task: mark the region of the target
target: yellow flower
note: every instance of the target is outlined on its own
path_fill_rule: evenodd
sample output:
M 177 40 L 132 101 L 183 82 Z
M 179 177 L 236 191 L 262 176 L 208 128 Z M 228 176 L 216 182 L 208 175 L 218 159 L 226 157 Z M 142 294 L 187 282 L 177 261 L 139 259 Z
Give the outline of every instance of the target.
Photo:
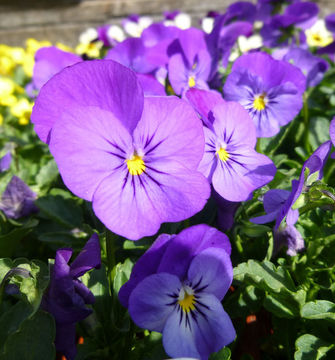
M 45 47 L 52 46 L 52 43 L 48 41 L 39 41 L 35 39 L 31 38 L 28 38 L 26 41 L 26 49 L 27 53 L 34 55 L 37 50 L 42 47 Z
M 85 54 L 91 58 L 98 58 L 100 55 L 100 49 L 102 48 L 103 44 L 101 41 L 94 41 L 96 42 L 88 43 L 81 43 L 76 46 L 75 51 L 77 54 L 81 55 Z
M 10 110 L 12 115 L 16 116 L 19 120 L 19 124 L 22 125 L 27 125 L 29 122 L 30 116 L 32 111 L 33 103 L 29 102 L 26 98 L 20 98 L 15 105 L 11 106 Z
M 0 127 L 3 123 L 3 119 L 4 120 L 3 116 L 0 112 Z

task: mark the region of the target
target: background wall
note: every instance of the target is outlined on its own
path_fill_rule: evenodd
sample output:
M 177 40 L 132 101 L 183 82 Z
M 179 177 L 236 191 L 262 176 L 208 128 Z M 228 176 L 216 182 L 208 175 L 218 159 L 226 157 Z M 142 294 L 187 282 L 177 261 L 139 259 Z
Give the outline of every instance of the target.
M 130 14 L 145 14 L 161 20 L 162 11 L 179 9 L 191 14 L 195 23 L 210 10 L 224 11 L 227 6 L 233 2 L 232 0 L 0 0 L 0 43 L 11 45 L 24 45 L 25 39 L 31 37 L 41 40 L 47 39 L 53 42 L 59 41 L 69 45 L 75 45 L 81 32 L 90 26 L 97 26 L 106 23 L 114 23 L 119 24 L 122 19 Z M 322 15 L 335 12 L 335 0 L 314 0 L 319 4 Z

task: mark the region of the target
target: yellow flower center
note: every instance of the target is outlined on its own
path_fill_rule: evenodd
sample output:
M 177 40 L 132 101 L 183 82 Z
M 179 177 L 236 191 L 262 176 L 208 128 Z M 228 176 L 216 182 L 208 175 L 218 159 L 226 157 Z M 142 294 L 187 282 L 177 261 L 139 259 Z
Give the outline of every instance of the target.
M 134 156 L 130 159 L 126 160 L 127 165 L 129 173 L 132 175 L 141 175 L 144 171 L 146 167 L 145 168 L 145 164 L 141 156 L 137 155 L 132 155 Z
M 188 83 L 189 87 L 194 87 L 196 85 L 194 76 L 190 76 L 188 80 Z
M 259 111 L 264 110 L 264 109 L 266 105 L 265 94 L 261 94 L 263 95 L 259 95 L 254 98 L 253 106 L 254 108 L 255 109 Z
M 221 147 L 220 148 L 217 152 L 218 157 L 219 155 L 220 160 L 225 161 L 223 162 L 227 161 L 230 156 L 228 152 L 227 152 L 225 148 Z
M 184 298 L 180 300 L 177 301 L 184 312 L 188 312 L 195 309 L 195 307 L 194 305 L 196 301 L 195 300 L 195 296 L 192 294 L 188 294 L 185 290 L 184 297 Z

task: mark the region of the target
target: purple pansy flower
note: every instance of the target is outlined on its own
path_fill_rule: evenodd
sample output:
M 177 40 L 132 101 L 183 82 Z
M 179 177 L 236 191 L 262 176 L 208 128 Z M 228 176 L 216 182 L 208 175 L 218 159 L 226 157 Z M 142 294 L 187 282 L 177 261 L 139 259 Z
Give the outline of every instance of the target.
M 93 304 L 95 299 L 91 291 L 78 279 L 91 269 L 100 267 L 101 262 L 100 247 L 98 236 L 94 233 L 75 260 L 69 265 L 68 263 L 72 255 L 72 249 L 68 248 L 57 250 L 54 265 L 52 269 L 49 288 L 43 297 L 41 305 L 42 308 L 52 314 L 55 319 L 56 325 L 56 337 L 55 342 L 56 350 L 65 355 L 68 360 L 72 360 L 76 357 L 75 332 L 75 323 L 84 319 L 93 312 L 92 310 L 86 307 L 86 304 Z
M 154 235 L 158 230 L 162 222 L 177 222 L 192 216 L 203 208 L 210 193 L 208 181 L 196 170 L 203 154 L 204 139 L 201 121 L 188 103 L 175 97 L 145 97 L 134 73 L 116 62 L 99 60 L 81 63 L 68 68 L 48 82 L 43 88 L 34 108 L 33 120 L 35 124 L 35 129 L 42 139 L 47 139 L 51 127 L 50 149 L 58 165 L 62 178 L 71 191 L 78 196 L 93 202 L 94 212 L 107 227 L 117 234 L 136 240 L 144 236 Z M 57 87 L 57 98 L 52 90 Z M 47 112 L 43 109 L 49 104 Z
M 306 77 L 306 84 L 307 88 L 316 86 L 323 79 L 324 73 L 328 70 L 329 66 L 328 62 L 321 58 L 314 56 L 310 51 L 300 48 L 296 47 L 292 47 L 283 51 L 279 50 L 280 53 L 279 57 L 276 57 L 276 52 L 272 55 L 278 59 L 282 59 L 294 65 L 300 69 Z
M 306 80 L 300 69 L 290 64 L 285 61 L 275 60 L 268 54 L 260 52 L 256 52 L 243 55 L 236 60 L 232 68 L 232 73 L 228 76 L 224 86 L 224 95 L 225 99 L 239 102 L 247 110 L 254 121 L 257 137 L 270 137 L 278 133 L 281 125 L 282 127 L 294 119 L 302 107 L 303 102 L 302 95 L 305 90 L 306 84 Z
M 276 223 L 275 228 L 277 230 L 281 224 L 284 219 L 288 225 L 294 225 L 296 222 L 299 215 L 298 210 L 293 208 L 300 195 L 305 191 L 307 185 L 308 187 L 311 181 L 320 180 L 323 176 L 323 169 L 328 158 L 331 148 L 331 141 L 327 141 L 319 146 L 310 157 L 306 160 L 304 164 L 298 181 L 296 180 L 292 180 L 292 188 L 291 192 L 289 196 L 281 208 L 279 213 L 276 219 Z
M 249 2 L 245 1 L 239 1 L 229 5 L 229 6 L 226 11 L 227 21 L 237 20 L 242 21 L 247 21 L 251 23 L 253 23 L 255 20 L 257 13 L 256 6 L 253 4 Z
M 208 179 L 212 184 L 216 192 L 226 200 L 234 202 L 244 201 L 248 199 L 254 190 L 264 185 L 272 180 L 276 171 L 276 168 L 271 160 L 267 156 L 257 153 L 254 149 L 256 141 L 255 127 L 247 111 L 239 104 L 235 102 L 226 102 L 221 99 L 216 105 L 212 107 L 206 117 L 206 123 L 209 127 L 204 127 L 205 138 L 206 142 L 204 155 L 200 164 L 199 169 Z M 187 96 L 189 100 L 199 113 L 204 113 L 203 105 L 209 97 L 213 98 L 212 103 L 218 100 L 215 95 L 194 89 Z M 199 102 L 192 101 L 204 95 L 204 100 Z M 195 98 L 193 94 L 198 94 Z
M 171 44 L 169 52 L 171 54 L 168 66 L 169 79 L 173 89 L 177 95 L 184 95 L 188 89 L 194 87 L 204 89 L 209 89 L 207 82 L 208 80 L 209 82 L 212 69 L 212 60 L 207 48 L 204 32 L 198 29 L 190 28 L 179 33 L 178 40 Z
M 32 80 L 33 86 L 35 91 L 39 91 L 44 84 L 53 76 L 66 67 L 82 61 L 81 57 L 75 54 L 70 53 L 53 46 L 49 47 L 45 47 L 41 48 L 36 52 L 35 57 L 35 61 Z
M 13 176 L 2 195 L 0 202 L 0 210 L 3 211 L 8 218 L 17 219 L 24 216 L 27 216 L 34 212 L 38 211 L 37 207 L 33 204 L 37 197 L 37 194 L 32 191 L 21 179 L 16 176 Z
M 291 256 L 296 255 L 298 251 L 304 249 L 304 241 L 301 235 L 294 225 L 298 219 L 299 215 L 298 210 L 293 210 L 290 218 L 291 222 L 290 224 L 283 224 L 274 230 L 274 253 L 278 252 L 282 246 L 287 246 L 287 254 Z M 250 221 L 256 224 L 264 224 L 275 220 L 280 213 L 282 208 L 292 192 L 280 189 L 271 189 L 264 195 L 263 202 L 264 210 L 268 214 L 249 219 Z
M 217 230 L 206 225 L 198 225 L 187 229 L 176 235 L 161 235 L 152 246 L 135 265 L 129 281 L 121 289 L 119 295 L 121 302 L 128 307 L 131 317 L 138 326 L 155 331 L 162 332 L 165 351 L 172 357 L 193 357 L 199 359 L 207 359 L 211 353 L 217 351 L 234 340 L 235 336 L 235 331 L 230 319 L 220 303 L 232 283 L 233 271 L 230 259 L 230 246 L 228 238 L 222 233 Z

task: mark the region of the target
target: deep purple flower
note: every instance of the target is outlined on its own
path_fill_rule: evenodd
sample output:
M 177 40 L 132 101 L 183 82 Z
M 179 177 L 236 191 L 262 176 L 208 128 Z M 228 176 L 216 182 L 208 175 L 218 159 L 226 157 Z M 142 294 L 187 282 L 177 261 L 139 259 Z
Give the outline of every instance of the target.
M 327 141 L 319 146 L 310 157 L 306 160 L 304 164 L 298 181 L 296 180 L 292 180 L 292 188 L 291 192 L 289 196 L 281 208 L 279 213 L 276 219 L 276 223 L 275 227 L 276 231 L 282 223 L 282 221 L 285 219 L 287 225 L 293 225 L 296 223 L 298 214 L 296 209 L 293 208 L 298 199 L 301 194 L 305 191 L 312 181 L 320 180 L 323 176 L 323 169 L 328 158 L 331 148 L 331 141 Z
M 282 59 L 294 65 L 300 69 L 306 77 L 306 87 L 313 87 L 320 83 L 323 78 L 324 74 L 328 69 L 329 65 L 327 61 L 321 58 L 314 56 L 310 51 L 297 47 L 293 47 L 288 49 L 284 52 L 282 52 Z M 275 54 L 272 55 L 276 58 Z M 280 57 L 276 59 L 280 59 Z
M 304 249 L 304 241 L 301 235 L 294 225 L 298 221 L 299 213 L 297 209 L 293 210 L 290 216 L 290 224 L 284 223 L 279 227 L 274 229 L 274 253 L 278 252 L 282 246 L 287 246 L 287 255 L 294 256 L 300 250 Z M 286 190 L 278 189 L 271 189 L 264 195 L 263 204 L 266 215 L 259 216 L 254 218 L 251 218 L 250 221 L 256 224 L 262 224 L 274 221 L 280 214 L 282 208 L 292 192 Z
M 243 55 L 236 60 L 232 68 L 232 73 L 228 76 L 224 86 L 224 95 L 225 99 L 239 102 L 249 113 L 253 120 L 256 127 L 257 137 L 270 137 L 278 133 L 281 125 L 282 127 L 294 119 L 302 107 L 303 102 L 302 95 L 305 90 L 306 80 L 300 69 L 290 64 L 285 61 L 275 60 L 268 54 L 260 52 L 256 52 Z
M 225 199 L 234 202 L 244 201 L 248 199 L 254 190 L 264 185 L 272 180 L 276 170 L 275 166 L 269 158 L 262 154 L 257 153 L 254 149 L 256 141 L 255 127 L 247 111 L 239 104 L 235 102 L 226 102 L 221 99 L 208 113 L 206 123 L 209 127 L 204 127 L 205 139 L 206 143 L 205 148 L 205 152 L 198 169 L 208 178 L 209 182 L 213 184 L 214 190 Z M 194 90 L 187 95 L 189 100 L 199 113 L 204 112 L 203 105 L 209 97 L 214 96 L 204 91 Z M 197 103 L 193 102 L 195 93 L 198 93 L 197 98 L 203 96 L 204 100 Z M 218 101 L 214 97 L 213 102 Z
M 204 137 L 201 122 L 192 108 L 188 103 L 175 97 L 145 97 L 134 73 L 116 62 L 100 60 L 80 63 L 66 69 L 47 83 L 43 88 L 34 108 L 33 119 L 36 131 L 43 140 L 47 140 L 51 127 L 50 149 L 58 165 L 62 178 L 71 191 L 78 196 L 93 202 L 94 212 L 103 223 L 114 232 L 134 240 L 156 233 L 162 222 L 177 222 L 192 216 L 203 208 L 210 193 L 208 182 L 197 170 L 204 148 Z M 57 87 L 57 97 L 54 91 Z
M 131 317 L 138 326 L 155 331 L 162 332 L 165 351 L 172 357 L 190 357 L 207 359 L 211 353 L 217 351 L 235 339 L 235 331 L 229 317 L 222 307 L 220 302 L 226 293 L 232 281 L 233 271 L 230 259 L 230 246 L 228 238 L 222 233 L 217 230 L 206 225 L 198 225 L 187 229 L 176 235 L 161 235 L 150 248 L 135 265 L 129 281 L 121 289 L 119 295 L 122 304 L 128 307 Z
M 255 21 L 257 13 L 256 6 L 253 4 L 249 2 L 245 1 L 238 1 L 228 6 L 226 13 L 228 22 L 233 20 L 242 21 L 246 21 L 252 23 Z
M 9 169 L 12 160 L 12 156 L 10 151 L 9 151 L 1 158 L 0 159 L 0 173 L 5 171 Z
M 21 179 L 16 176 L 13 176 L 2 195 L 0 202 L 0 210 L 4 212 L 7 217 L 10 218 L 17 219 L 24 216 L 27 216 L 34 212 L 38 211 L 37 207 L 34 204 L 35 199 L 36 201 L 37 196 Z
M 40 90 L 43 85 L 53 76 L 66 67 L 82 61 L 81 57 L 75 54 L 70 53 L 53 46 L 49 47 L 45 47 L 41 48 L 36 52 L 35 57 L 35 62 L 33 72 L 32 83 L 33 81 L 34 90 Z
M 325 23 L 327 28 L 330 32 L 335 33 L 335 13 L 333 13 L 325 17 Z
M 190 88 L 194 87 L 204 89 L 209 89 L 207 82 L 210 80 L 212 65 L 212 60 L 207 48 L 204 32 L 198 29 L 190 28 L 191 29 L 181 31 L 177 40 L 171 45 L 169 50 L 171 55 L 168 66 L 169 79 L 174 91 L 178 95 L 183 95 Z
M 73 360 L 76 356 L 75 333 L 75 323 L 84 319 L 93 312 L 91 309 L 86 307 L 86 304 L 93 304 L 95 300 L 91 291 L 78 279 L 91 269 L 100 267 L 101 262 L 100 247 L 98 236 L 94 233 L 75 260 L 69 265 L 68 263 L 72 255 L 72 249 L 68 248 L 57 250 L 54 265 L 51 272 L 50 284 L 48 290 L 43 297 L 41 307 L 54 316 L 56 324 L 56 337 L 55 342 L 56 350 L 65 355 L 68 360 Z
M 236 211 L 240 204 L 240 202 L 233 202 L 226 200 L 222 197 L 214 190 L 212 192 L 213 198 L 214 198 L 217 205 L 217 222 L 218 228 L 219 230 L 224 231 L 228 230 L 233 226 L 234 222 L 234 216 Z

